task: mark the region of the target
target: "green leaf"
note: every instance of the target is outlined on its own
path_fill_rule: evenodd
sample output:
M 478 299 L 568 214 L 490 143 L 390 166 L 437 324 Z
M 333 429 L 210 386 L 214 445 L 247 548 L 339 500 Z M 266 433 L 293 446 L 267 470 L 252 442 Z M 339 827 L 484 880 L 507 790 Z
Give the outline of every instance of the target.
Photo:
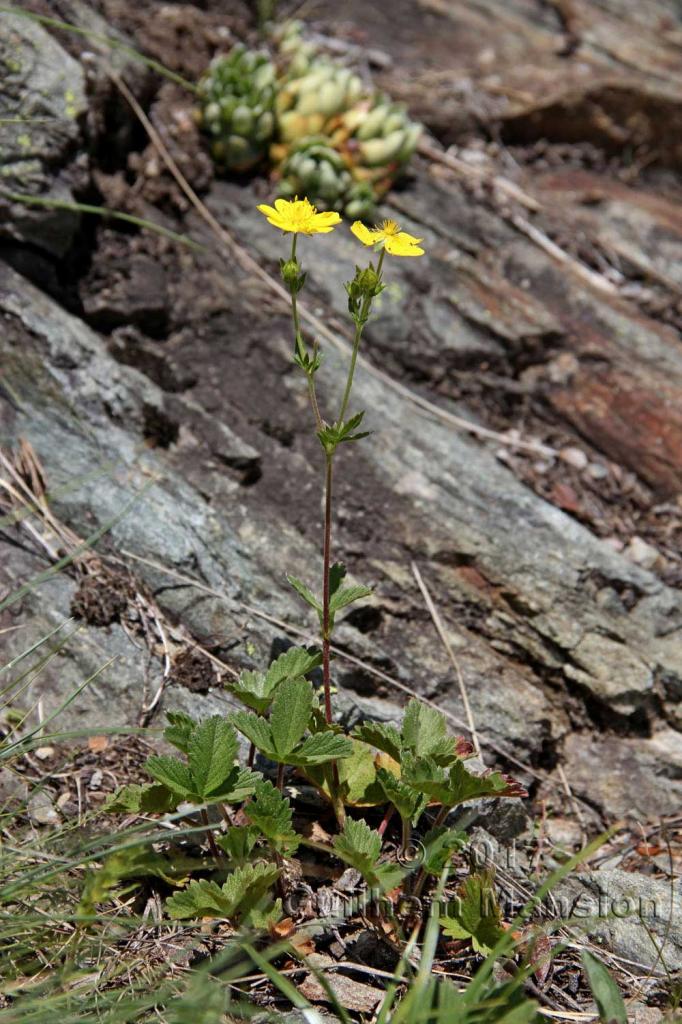
M 403 774 L 406 782 L 412 787 L 445 806 L 453 807 L 473 799 L 506 795 L 509 789 L 509 782 L 501 773 L 493 772 L 477 776 L 468 771 L 461 760 L 456 761 L 451 767 L 446 775 L 435 762 L 427 758 L 415 758 L 405 762 Z
M 338 590 L 342 582 L 346 575 L 346 566 L 342 563 L 333 563 L 329 572 L 329 588 L 330 596 L 333 596 Z
M 261 903 L 279 876 L 279 868 L 257 863 L 237 868 L 220 887 L 215 882 L 204 879 L 192 881 L 186 889 L 170 897 L 165 904 L 171 918 L 182 919 L 201 917 L 219 917 L 233 919 L 244 916 Z
M 395 865 L 377 863 L 381 852 L 382 839 L 378 832 L 369 828 L 365 820 L 355 820 L 348 817 L 345 822 L 343 831 L 333 839 L 334 850 L 337 856 L 360 872 L 369 887 L 385 891 L 394 887 L 404 878 L 405 872 Z
M 306 648 L 293 646 L 282 654 L 269 666 L 266 678 L 274 687 L 286 678 L 298 678 L 306 675 L 322 663 L 322 654 L 320 650 L 314 647 Z
M 276 851 L 284 856 L 291 856 L 299 845 L 299 839 L 292 826 L 292 809 L 289 802 L 269 781 L 263 780 L 256 785 L 254 799 L 245 807 L 245 812 L 249 818 Z
M 408 703 L 402 726 L 402 740 L 404 748 L 419 757 L 427 757 L 450 752 L 454 761 L 454 738 L 448 736 L 445 716 L 435 708 L 429 706 L 418 700 L 414 699 Z
M 291 585 L 304 600 L 320 614 L 322 611 L 322 607 L 319 601 L 314 596 L 307 586 L 301 581 L 295 577 L 287 575 L 287 580 Z
M 250 712 L 242 711 L 235 711 L 230 716 L 230 722 L 248 739 L 254 744 L 259 751 L 272 760 L 276 760 L 276 753 L 273 739 L 269 724 L 261 717 Z
M 330 614 L 334 614 L 343 608 L 359 600 L 372 594 L 372 589 L 362 585 L 358 584 L 338 589 L 330 598 Z
M 427 832 L 422 841 L 423 851 L 421 868 L 428 874 L 440 877 L 444 869 L 451 860 L 453 853 L 460 851 L 464 846 L 467 840 L 466 832 L 443 826 L 433 828 Z
M 338 855 L 358 870 L 363 871 L 361 866 L 374 865 L 381 853 L 382 839 L 378 832 L 371 829 L 363 819 L 357 820 L 347 817 L 344 825 L 343 832 L 335 837 L 333 841 L 334 848 Z
M 313 688 L 311 683 L 303 679 L 286 679 L 280 684 L 273 702 L 270 720 L 270 725 L 274 746 L 280 760 L 284 761 L 297 745 L 308 728 L 313 704 Z
M 197 796 L 189 768 L 177 758 L 153 755 L 146 760 L 145 767 L 151 776 L 183 799 L 189 799 Z
M 198 726 L 192 735 L 188 755 L 189 765 L 196 790 L 203 799 L 207 798 L 220 789 L 234 769 L 239 746 L 235 730 L 228 720 L 220 716 L 213 716 Z
M 169 724 L 164 731 L 164 738 L 182 752 L 187 754 L 192 733 L 197 727 L 197 722 L 188 715 L 182 712 L 167 712 L 166 716 Z
M 105 811 L 111 813 L 141 813 L 145 814 L 162 813 L 173 811 L 177 808 L 178 800 L 177 794 L 168 789 L 164 784 L 130 784 L 124 786 L 111 796 L 104 806 Z
M 231 867 L 241 866 L 252 861 L 251 854 L 261 834 L 260 829 L 254 825 L 247 826 L 231 826 L 224 835 L 216 837 L 217 844 L 226 854 Z
M 269 682 L 265 674 L 254 671 L 243 671 L 236 682 L 231 685 L 230 690 L 241 701 L 260 715 L 264 714 L 269 707 L 276 687 Z
M 590 988 L 599 1012 L 599 1018 L 602 1024 L 627 1024 L 627 1012 L 623 998 L 617 984 L 605 966 L 591 953 L 587 950 L 581 950 L 581 958 Z
M 458 892 L 458 897 L 447 905 L 447 916 L 440 918 L 444 933 L 452 938 L 470 940 L 475 951 L 485 954 L 489 953 L 505 933 L 501 925 L 502 918 L 495 896 L 490 874 L 486 872 L 469 875 Z
M 296 766 L 302 767 L 318 765 L 333 760 L 337 760 L 351 756 L 353 751 L 352 741 L 345 737 L 329 732 L 316 734 L 306 739 L 303 743 L 287 756 L 287 763 Z
M 377 770 L 377 780 L 384 792 L 387 800 L 394 806 L 403 820 L 416 823 L 429 801 L 423 794 L 413 788 L 401 779 L 396 778 L 393 774 L 380 766 Z
M 261 772 L 254 772 L 247 768 L 241 768 L 235 767 L 233 771 L 220 789 L 213 795 L 212 799 L 221 801 L 230 804 L 238 804 L 249 798 L 255 790 L 255 786 L 262 778 Z
M 364 722 L 356 728 L 353 735 L 364 742 L 387 754 L 399 764 L 401 756 L 401 735 L 394 726 L 378 722 Z

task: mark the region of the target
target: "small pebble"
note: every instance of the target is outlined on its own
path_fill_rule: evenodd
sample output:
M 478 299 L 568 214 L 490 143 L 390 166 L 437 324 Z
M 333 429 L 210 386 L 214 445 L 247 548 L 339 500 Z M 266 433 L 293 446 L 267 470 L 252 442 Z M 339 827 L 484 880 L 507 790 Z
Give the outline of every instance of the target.
M 40 825 L 59 825 L 62 821 L 54 806 L 53 800 L 49 793 L 44 790 L 40 790 L 32 795 L 28 800 L 27 809 L 29 819 L 33 824 Z
M 579 448 L 571 446 L 563 447 L 559 452 L 559 456 L 564 462 L 581 471 L 587 467 L 589 461 L 585 452 Z
M 40 747 L 35 750 L 35 756 L 40 760 L 46 760 L 50 758 L 54 755 L 55 751 L 53 747 L 49 746 Z
M 662 562 L 662 558 L 658 550 L 635 534 L 630 540 L 624 552 L 631 561 L 640 566 L 647 569 L 651 569 Z
M 91 790 L 99 789 L 102 783 L 103 779 L 103 774 L 101 770 L 97 769 L 93 772 L 87 787 Z

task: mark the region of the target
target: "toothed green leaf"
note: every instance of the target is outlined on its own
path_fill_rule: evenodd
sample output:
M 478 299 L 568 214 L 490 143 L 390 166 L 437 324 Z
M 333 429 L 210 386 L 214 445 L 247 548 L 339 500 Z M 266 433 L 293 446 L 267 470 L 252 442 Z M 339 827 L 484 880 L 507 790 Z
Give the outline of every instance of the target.
M 190 739 L 193 732 L 197 727 L 197 722 L 188 715 L 182 712 L 167 712 L 166 716 L 169 724 L 164 731 L 164 738 L 182 752 L 186 754 L 189 748 Z
M 287 763 L 296 766 L 303 767 L 317 765 L 333 760 L 337 760 L 351 756 L 353 751 L 352 742 L 348 738 L 329 732 L 327 733 L 318 733 L 307 738 L 303 743 L 287 756 Z
M 231 692 L 246 705 L 260 715 L 264 714 L 270 706 L 276 685 L 268 681 L 265 674 L 254 671 L 243 671 L 236 682 L 231 685 Z
M 245 813 L 277 852 L 285 856 L 292 856 L 298 845 L 299 839 L 292 826 L 292 809 L 289 802 L 269 781 L 263 780 L 256 785 L 254 798 L 245 809 Z
M 340 610 L 354 602 L 372 594 L 372 589 L 363 585 L 357 584 L 346 587 L 342 587 L 333 594 L 330 599 L 330 614 L 333 615 Z
M 226 853 L 230 867 L 241 866 L 252 861 L 251 854 L 261 834 L 260 829 L 254 825 L 248 826 L 231 826 L 224 835 L 216 837 L 216 841 L 219 847 Z
M 414 699 L 408 703 L 402 726 L 402 743 L 405 750 L 419 757 L 439 757 L 450 754 L 450 760 L 454 760 L 454 738 L 448 736 L 445 716 L 435 708 L 429 706 L 418 700 Z
M 150 775 L 156 780 L 183 799 L 188 799 L 198 796 L 195 789 L 189 768 L 176 757 L 152 755 L 147 760 L 145 766 Z
M 280 685 L 273 701 L 270 719 L 270 725 L 274 746 L 280 760 L 284 760 L 295 748 L 307 730 L 310 720 L 313 703 L 313 689 L 311 683 L 303 679 L 286 679 Z
M 437 826 L 428 831 L 422 841 L 422 868 L 426 873 L 439 877 L 451 859 L 454 853 L 462 849 L 467 841 L 467 837 L 465 832 L 444 826 Z
M 345 862 L 359 871 L 370 888 L 386 891 L 396 886 L 404 878 L 405 872 L 396 865 L 378 863 L 382 842 L 380 834 L 371 829 L 364 820 L 355 820 L 349 817 L 345 821 L 343 831 L 333 839 L 333 845 L 336 855 Z
M 404 765 L 404 777 L 411 787 L 427 795 L 429 799 L 450 807 L 475 799 L 505 795 L 509 787 L 509 782 L 498 771 L 482 775 L 474 775 L 467 770 L 462 761 L 458 760 L 450 768 L 447 774 L 428 758 L 417 758 Z
M 188 756 L 189 765 L 196 790 L 202 798 L 208 798 L 221 788 L 234 769 L 239 746 L 235 730 L 228 720 L 220 716 L 213 716 L 199 725 L 191 735 Z
M 262 718 L 254 713 L 243 711 L 235 711 L 230 716 L 230 721 L 241 733 L 255 745 L 258 750 L 270 759 L 276 759 L 276 754 L 274 742 L 269 724 Z
M 222 887 L 209 880 L 193 880 L 186 889 L 170 897 L 165 904 L 171 919 L 184 919 L 200 917 L 220 917 L 231 919 L 243 917 L 263 902 L 279 875 L 279 868 L 258 863 L 246 865 L 238 868 L 229 876 Z
M 320 650 L 315 648 L 291 647 L 270 664 L 267 673 L 267 679 L 274 687 L 284 680 L 288 678 L 298 678 L 306 675 L 322 663 L 322 654 Z
M 235 767 L 233 771 L 222 786 L 212 795 L 212 799 L 231 804 L 241 803 L 252 795 L 258 782 L 262 779 L 262 775 L 247 768 Z
M 287 575 L 287 579 L 290 584 L 304 600 L 320 614 L 322 611 L 322 607 L 320 603 L 305 584 L 294 576 Z
M 475 951 L 487 955 L 504 935 L 504 930 L 501 926 L 502 916 L 496 900 L 491 878 L 487 872 L 469 875 L 458 892 L 458 897 L 447 904 L 447 916 L 441 917 L 440 921 L 444 933 L 451 938 L 470 940 Z
M 366 722 L 359 725 L 354 731 L 353 735 L 364 742 L 387 754 L 396 761 L 400 762 L 401 752 L 401 735 L 394 726 L 378 722 Z
M 393 804 L 402 819 L 416 823 L 428 802 L 427 798 L 421 793 L 383 768 L 377 768 L 377 781 L 384 791 L 387 800 Z
M 171 812 L 175 810 L 179 801 L 177 793 L 172 791 L 163 784 L 130 784 L 124 786 L 111 796 L 104 806 L 104 810 L 110 813 L 140 813 L 147 814 Z

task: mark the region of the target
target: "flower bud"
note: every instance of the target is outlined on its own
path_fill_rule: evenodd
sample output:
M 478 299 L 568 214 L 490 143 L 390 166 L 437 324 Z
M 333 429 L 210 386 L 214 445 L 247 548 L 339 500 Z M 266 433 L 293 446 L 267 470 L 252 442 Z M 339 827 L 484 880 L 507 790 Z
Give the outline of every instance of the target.
M 306 274 L 301 272 L 301 267 L 296 259 L 290 259 L 288 260 L 280 260 L 280 270 L 282 279 L 286 287 L 292 295 L 296 295 L 302 288 L 305 282 Z

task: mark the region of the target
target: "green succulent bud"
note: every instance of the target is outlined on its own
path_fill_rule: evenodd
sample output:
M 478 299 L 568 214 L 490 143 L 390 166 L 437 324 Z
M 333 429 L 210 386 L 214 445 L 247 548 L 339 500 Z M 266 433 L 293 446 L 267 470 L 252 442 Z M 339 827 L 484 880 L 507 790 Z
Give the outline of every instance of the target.
M 265 53 L 247 49 L 239 43 L 228 55 L 215 58 L 197 86 L 200 103 L 200 122 L 205 131 L 213 137 L 211 151 L 217 162 L 232 170 L 245 171 L 253 167 L 265 156 L 275 130 L 274 112 L 276 92 L 275 68 Z
M 304 285 L 306 277 L 306 273 L 301 271 L 301 267 L 296 259 L 284 260 L 280 260 L 280 271 L 282 279 L 286 287 L 291 294 L 295 295 L 299 293 Z

